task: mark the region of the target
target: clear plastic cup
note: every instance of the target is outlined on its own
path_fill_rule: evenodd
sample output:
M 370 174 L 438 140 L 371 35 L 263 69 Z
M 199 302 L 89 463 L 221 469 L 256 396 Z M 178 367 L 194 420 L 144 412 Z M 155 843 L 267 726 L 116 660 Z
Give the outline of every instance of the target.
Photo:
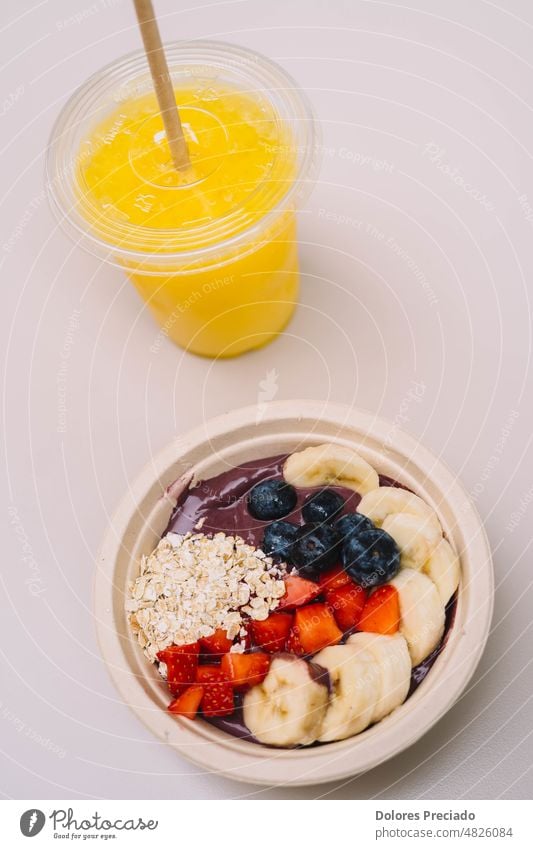
M 119 109 L 127 110 L 140 99 L 154 91 L 145 55 L 140 50 L 107 66 L 84 83 L 67 102 L 53 128 L 47 158 L 47 181 L 52 206 L 62 226 L 76 242 L 102 259 L 125 271 L 162 328 L 159 332 L 190 352 L 211 357 L 229 357 L 266 344 L 281 332 L 291 317 L 298 299 L 299 271 L 295 214 L 313 187 L 318 163 L 317 129 L 309 103 L 297 84 L 280 66 L 253 51 L 218 42 L 171 43 L 166 49 L 170 75 L 175 88 L 199 88 L 203 110 L 209 111 L 207 86 L 227 86 L 263 104 L 273 127 L 272 169 L 264 179 L 250 183 L 249 198 L 214 220 L 174 227 L 132 226 L 130 221 L 97 219 L 79 175 L 94 152 L 94 130 Z M 173 192 L 192 191 L 191 186 L 171 187 Z M 112 171 L 102 175 L 102 185 L 114 176 Z M 116 127 L 100 144 L 112 142 Z M 223 176 L 224 161 L 217 164 Z

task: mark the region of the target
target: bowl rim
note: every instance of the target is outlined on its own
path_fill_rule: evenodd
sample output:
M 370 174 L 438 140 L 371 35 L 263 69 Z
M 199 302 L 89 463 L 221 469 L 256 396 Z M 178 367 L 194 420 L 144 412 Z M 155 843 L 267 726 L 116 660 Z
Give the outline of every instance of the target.
M 99 647 L 113 683 L 128 706 L 151 732 L 192 762 L 210 772 L 248 783 L 277 786 L 304 786 L 345 779 L 369 770 L 401 752 L 422 737 L 451 707 L 464 691 L 478 664 L 488 638 L 494 605 L 494 581 L 491 554 L 483 524 L 467 493 L 448 467 L 414 438 L 382 417 L 347 405 L 319 401 L 297 400 L 271 402 L 265 410 L 254 404 L 211 419 L 171 441 L 139 472 L 112 516 L 97 558 L 94 580 L 94 616 Z M 391 452 L 421 471 L 421 479 L 413 478 L 419 491 L 431 486 L 443 496 L 453 521 L 444 528 L 455 543 L 461 538 L 462 581 L 460 586 L 455 618 L 446 643 L 428 675 L 404 704 L 383 720 L 355 737 L 326 745 L 295 750 L 273 749 L 240 740 L 204 722 L 173 717 L 165 711 L 161 683 L 154 680 L 155 674 L 129 631 L 125 643 L 115 619 L 115 609 L 123 610 L 122 590 L 114 580 L 115 569 L 125 546 L 124 539 L 133 532 L 134 541 L 153 519 L 152 513 L 139 516 L 139 504 L 155 499 L 171 510 L 173 503 L 170 486 L 178 476 L 168 472 L 191 451 L 205 457 L 216 440 L 230 449 L 240 446 L 231 439 L 241 432 L 254 433 L 248 440 L 241 440 L 245 451 L 262 445 L 261 429 L 280 426 L 289 421 L 294 428 L 280 432 L 286 437 L 300 437 L 310 444 L 328 441 L 318 435 L 327 427 L 338 428 L 337 440 L 349 444 L 355 438 L 341 435 L 345 429 L 359 433 L 357 449 L 384 461 Z M 190 479 L 190 474 L 203 465 L 201 461 L 192 467 L 186 462 L 182 465 L 183 483 Z M 126 652 L 133 652 L 139 659 L 136 671 Z M 305 425 L 313 421 L 317 427 L 316 439 Z M 474 566 L 476 596 L 469 590 Z M 381 444 L 381 453 L 371 443 Z M 126 546 L 129 560 L 132 546 Z

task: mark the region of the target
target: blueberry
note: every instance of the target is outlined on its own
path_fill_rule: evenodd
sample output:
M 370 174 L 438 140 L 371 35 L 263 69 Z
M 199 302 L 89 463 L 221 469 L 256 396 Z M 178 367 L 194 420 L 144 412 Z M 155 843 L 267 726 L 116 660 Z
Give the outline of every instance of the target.
M 297 525 L 282 520 L 276 521 L 267 526 L 265 530 L 262 548 L 265 553 L 281 560 L 286 560 L 289 558 L 291 545 L 296 539 L 299 529 Z
M 373 527 L 347 537 L 343 544 L 341 557 L 343 565 L 346 571 L 355 582 L 364 587 L 373 587 L 386 583 L 391 580 L 398 571 L 400 566 L 400 552 L 393 538 L 383 530 Z
M 349 513 L 342 516 L 335 522 L 334 526 L 344 540 L 345 539 L 353 534 L 357 534 L 364 530 L 372 529 L 374 526 L 370 519 L 360 513 Z
M 295 565 L 302 576 L 316 579 L 321 571 L 335 564 L 338 558 L 339 536 L 337 532 L 332 526 L 324 524 L 308 523 L 299 528 L 296 539 L 290 550 L 290 560 Z
M 297 501 L 297 494 L 294 487 L 282 480 L 266 480 L 260 482 L 253 487 L 248 496 L 248 509 L 252 516 L 261 520 L 274 520 L 285 516 L 293 510 Z
M 305 522 L 323 523 L 332 521 L 335 516 L 344 508 L 345 501 L 343 497 L 331 489 L 324 489 L 310 496 L 306 501 L 302 509 L 302 516 Z

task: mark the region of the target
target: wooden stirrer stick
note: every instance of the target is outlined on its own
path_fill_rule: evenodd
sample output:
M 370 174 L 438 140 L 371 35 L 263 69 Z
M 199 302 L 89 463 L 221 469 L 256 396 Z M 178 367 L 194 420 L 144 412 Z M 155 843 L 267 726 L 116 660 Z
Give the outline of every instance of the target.
M 145 50 L 149 64 L 152 78 L 157 97 L 174 166 L 179 172 L 188 169 L 191 163 L 174 94 L 173 88 L 155 14 L 151 0 L 134 0 L 135 8 Z

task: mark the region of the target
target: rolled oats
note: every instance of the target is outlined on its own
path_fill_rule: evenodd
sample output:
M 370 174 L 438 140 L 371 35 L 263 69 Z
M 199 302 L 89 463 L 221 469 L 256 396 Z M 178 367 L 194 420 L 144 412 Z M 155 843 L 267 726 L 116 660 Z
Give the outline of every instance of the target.
M 142 558 L 139 577 L 131 583 L 125 607 L 133 631 L 148 658 L 154 663 L 158 651 L 172 644 L 185 645 L 212 634 L 218 629 L 223 629 L 229 639 L 241 638 L 231 650 L 239 652 L 244 650 L 246 632 L 246 615 L 253 619 L 264 620 L 278 605 L 285 592 L 283 577 L 286 571 L 284 566 L 278 566 L 259 549 L 247 544 L 239 537 L 216 533 L 212 538 L 200 533 L 183 535 L 171 533 L 164 537 L 151 554 Z

